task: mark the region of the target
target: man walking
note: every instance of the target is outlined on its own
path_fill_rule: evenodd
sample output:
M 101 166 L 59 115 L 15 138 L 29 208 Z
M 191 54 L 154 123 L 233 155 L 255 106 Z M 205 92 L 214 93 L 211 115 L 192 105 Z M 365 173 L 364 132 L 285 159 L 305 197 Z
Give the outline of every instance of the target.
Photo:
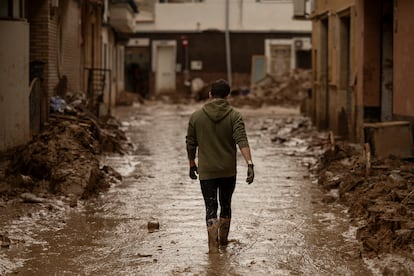
M 218 245 L 227 245 L 231 218 L 231 201 L 236 182 L 236 156 L 237 150 L 236 145 L 238 146 L 248 166 L 246 183 L 251 184 L 254 178 L 254 170 L 250 150 L 243 120 L 239 112 L 233 109 L 226 100 L 231 88 L 225 80 L 220 79 L 212 83 L 209 95 L 210 101 L 201 108 L 192 114 L 189 121 L 186 139 L 187 150 L 190 168 L 189 175 L 191 179 L 197 179 L 198 174 L 206 209 L 206 220 L 208 235 L 209 253 L 218 253 Z M 220 203 L 220 219 L 217 218 L 218 202 Z M 198 168 L 195 161 L 197 149 L 198 149 Z

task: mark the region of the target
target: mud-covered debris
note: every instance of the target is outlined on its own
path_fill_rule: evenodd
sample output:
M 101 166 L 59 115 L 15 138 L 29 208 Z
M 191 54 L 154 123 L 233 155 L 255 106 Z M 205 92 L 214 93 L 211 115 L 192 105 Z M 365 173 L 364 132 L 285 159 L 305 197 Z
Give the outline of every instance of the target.
M 109 152 L 121 154 L 125 153 L 126 137 L 124 132 L 120 129 L 121 125 L 114 117 L 108 116 L 101 118 L 97 118 L 82 106 L 78 105 L 75 112 L 71 114 L 51 113 L 49 121 L 42 133 L 34 136 L 27 144 L 12 150 L 5 174 L 4 181 L 10 185 L 1 185 L 3 193 L 19 195 L 23 193 L 67 195 L 71 194 L 79 198 L 87 198 L 107 189 L 110 185 L 111 179 L 120 179 L 120 175 L 108 167 L 100 168 L 98 155 L 104 152 Z M 32 201 L 29 197 L 24 199 L 28 202 Z
M 69 207 L 74 208 L 78 206 L 78 200 L 77 196 L 73 194 L 69 194 L 66 198 L 66 202 L 68 203 Z
M 120 91 L 122 92 L 119 92 L 117 100 L 117 105 L 130 106 L 134 104 L 135 103 L 144 103 L 144 99 L 140 94 L 136 93 L 129 92 L 125 91 Z
M 320 136 L 316 129 L 312 124 L 311 120 L 308 118 L 300 116 L 301 117 L 283 117 L 267 122 L 262 126 L 260 127 L 263 132 L 269 132 L 270 140 L 274 143 L 283 145 L 287 149 L 284 154 L 288 156 L 293 156 L 302 157 L 301 163 L 308 168 L 313 168 L 317 162 L 317 158 L 322 154 L 322 145 L 326 142 L 326 138 Z
M 362 243 L 362 253 L 368 256 L 375 256 L 382 253 L 388 253 L 405 252 L 411 254 L 414 246 L 414 163 L 394 158 L 382 159 L 373 159 L 370 174 L 366 176 L 365 169 L 366 164 L 363 157 L 363 150 L 361 146 L 342 142 L 335 145 L 333 150 L 326 144 L 326 150 L 318 164 L 318 178 L 320 186 L 327 190 L 338 189 L 339 195 L 338 201 L 348 206 L 350 216 L 358 223 L 357 238 Z
M 89 129 L 66 121 L 60 121 L 41 134 L 35 137 L 26 145 L 16 150 L 8 167 L 7 174 L 10 180 L 14 179 L 15 188 L 20 188 L 34 193 L 41 192 L 61 194 L 67 194 L 72 193 L 82 197 L 85 189 L 89 186 L 96 187 L 96 182 L 102 179 L 98 160 L 95 154 L 99 152 L 97 143 Z M 19 177 L 13 177 L 16 175 L 24 175 L 32 178 L 32 183 L 19 181 Z
M 301 117 L 290 117 L 288 118 L 280 118 L 279 120 L 272 122 L 272 125 L 268 126 L 263 126 L 262 128 L 270 132 L 271 141 L 280 144 L 292 144 L 297 145 L 302 140 L 311 140 L 316 133 L 316 130 L 312 124 L 311 120 L 309 118 Z
M 158 231 L 160 226 L 158 221 L 149 221 L 147 225 L 148 231 L 150 233 L 154 233 L 152 232 Z
M 20 196 L 20 198 L 24 201 L 22 202 L 29 203 L 43 203 L 47 201 L 43 198 L 37 196 L 31 193 L 22 193 Z
M 200 78 L 195 78 L 191 80 L 191 86 L 190 84 L 191 91 L 191 97 L 199 101 L 204 100 L 208 98 L 208 84 L 207 84 Z
M 22 184 L 25 185 L 33 185 L 34 181 L 33 180 L 30 176 L 22 175 L 21 174 Z
M 142 258 L 148 258 L 154 256 L 151 254 L 143 254 L 139 253 L 138 255 L 137 253 L 137 257 Z
M 9 248 L 11 244 L 11 240 L 10 239 L 6 234 L 1 234 L 0 232 L 0 236 L 1 248 Z
M 245 88 L 236 89 L 232 92 L 232 96 L 228 98 L 232 105 L 237 106 L 245 106 L 260 107 L 266 105 L 299 106 L 308 95 L 308 92 L 311 88 L 311 70 L 295 69 L 291 73 L 287 73 L 280 77 L 270 76 L 272 75 L 266 75 L 266 77 L 251 85 L 252 86 L 248 94 Z
M 109 177 L 117 180 L 118 181 L 122 181 L 122 175 L 114 169 L 111 167 L 106 165 L 102 167 L 102 171 Z

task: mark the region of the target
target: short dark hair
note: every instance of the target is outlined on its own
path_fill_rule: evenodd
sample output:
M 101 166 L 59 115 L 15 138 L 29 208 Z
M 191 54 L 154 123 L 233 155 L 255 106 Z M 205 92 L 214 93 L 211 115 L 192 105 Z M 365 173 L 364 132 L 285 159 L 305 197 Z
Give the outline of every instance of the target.
M 211 94 L 213 98 L 224 98 L 229 95 L 230 91 L 230 87 L 228 83 L 228 82 L 223 79 L 221 79 L 214 81 L 211 85 Z

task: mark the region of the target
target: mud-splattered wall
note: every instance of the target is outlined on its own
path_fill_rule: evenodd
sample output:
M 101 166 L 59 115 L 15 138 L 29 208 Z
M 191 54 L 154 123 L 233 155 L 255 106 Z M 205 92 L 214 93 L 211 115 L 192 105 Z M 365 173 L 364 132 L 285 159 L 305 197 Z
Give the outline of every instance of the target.
M 414 87 L 414 80 L 413 76 L 414 64 L 414 19 L 413 15 L 414 7 L 414 1 L 408 0 L 400 0 L 395 3 L 395 12 L 396 14 L 394 30 L 394 83 L 393 88 L 394 92 L 393 103 L 394 115 L 400 115 L 414 117 L 414 95 L 413 91 Z
M 6 150 L 10 148 L 24 143 L 28 141 L 30 137 L 29 124 L 29 77 L 28 73 L 29 55 L 29 25 L 24 20 L 0 20 L 0 32 L 4 38 L 0 44 L 0 151 Z

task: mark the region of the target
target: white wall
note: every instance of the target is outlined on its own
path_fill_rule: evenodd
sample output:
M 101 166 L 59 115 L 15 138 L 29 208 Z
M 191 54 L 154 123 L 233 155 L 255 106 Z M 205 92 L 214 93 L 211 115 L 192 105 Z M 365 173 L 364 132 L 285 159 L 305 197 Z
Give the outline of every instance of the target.
M 118 4 L 114 5 L 111 5 L 110 12 L 110 22 L 113 27 L 118 31 L 123 32 L 129 32 L 133 30 L 134 28 L 135 22 L 133 12 L 129 6 L 129 4 Z
M 30 138 L 29 107 L 29 23 L 22 21 L 8 21 L 0 20 L 0 31 L 2 38 L 0 44 L 0 150 L 4 150 L 27 142 Z
M 224 30 L 226 17 L 225 0 L 205 0 L 205 2 L 199 3 L 155 3 L 155 22 L 141 22 L 140 15 L 135 15 L 138 22 L 136 26 L 136 31 L 202 31 L 211 29 Z M 292 32 L 305 31 L 311 31 L 311 22 L 307 21 L 293 20 L 293 5 L 291 1 L 259 2 L 255 0 L 229 0 L 230 4 L 230 31 L 288 31 Z

